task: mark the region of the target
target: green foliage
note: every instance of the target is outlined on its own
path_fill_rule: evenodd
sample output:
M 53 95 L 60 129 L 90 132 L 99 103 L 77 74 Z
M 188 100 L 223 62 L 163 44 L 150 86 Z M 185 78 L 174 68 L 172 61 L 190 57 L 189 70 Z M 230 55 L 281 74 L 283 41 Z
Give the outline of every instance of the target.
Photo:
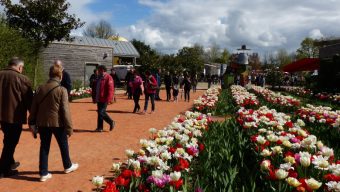
M 236 119 L 230 119 L 222 123 L 214 123 L 209 126 L 209 131 L 205 133 L 203 140 L 204 141 L 205 149 L 199 157 L 197 162 L 197 166 L 194 167 L 192 176 L 195 180 L 195 186 L 202 188 L 207 192 L 243 191 L 248 192 L 256 190 L 256 182 L 255 182 L 257 175 L 255 158 L 251 158 L 254 154 L 251 150 L 250 141 L 245 132 L 238 130 L 240 129 L 235 120 Z
M 77 79 L 77 80 L 72 81 L 72 89 L 79 89 L 83 87 L 83 85 L 82 81 Z
M 160 57 L 160 61 L 159 64 L 162 70 L 168 71 L 172 73 L 172 74 L 176 73 L 180 73 L 183 72 L 183 67 L 179 64 L 175 55 L 173 54 L 169 55 L 163 55 Z
M 283 81 L 283 75 L 282 71 L 280 71 L 276 68 L 275 67 L 271 67 L 269 70 L 269 72 L 267 74 L 266 80 L 267 84 L 273 85 L 272 86 L 272 87 L 279 86 L 281 86 Z
M 26 38 L 31 40 L 36 44 L 35 48 L 39 51 L 42 46 L 47 46 L 51 42 L 55 40 L 70 39 L 70 31 L 77 28 L 81 27 L 84 23 L 80 22 L 80 19 L 68 13 L 68 10 L 70 6 L 70 3 L 67 3 L 66 0 L 55 0 L 51 1 L 43 0 L 20 0 L 18 4 L 14 4 L 9 0 L 0 0 L 1 4 L 5 6 L 6 15 L 9 26 L 18 29 L 22 34 Z
M 201 72 L 202 70 L 203 72 L 204 64 L 203 53 L 204 55 L 203 47 L 198 45 L 193 46 L 195 47 L 185 47 L 180 50 L 179 51 L 177 56 L 179 64 L 191 74 L 196 74 Z
M 8 62 L 11 58 L 15 56 L 19 57 L 24 60 L 25 64 L 25 68 L 24 73 L 26 75 L 32 80 L 34 76 L 34 66 L 36 57 L 35 53 L 33 49 L 33 43 L 26 39 L 22 37 L 20 33 L 16 30 L 8 27 L 6 23 L 4 18 L 0 16 L 0 40 L 1 44 L 0 49 L 0 68 L 2 69 L 6 67 Z M 42 73 L 43 69 L 40 67 L 37 71 L 37 82 L 40 83 L 44 80 Z
M 139 64 L 141 65 L 141 69 L 142 71 L 151 70 L 155 70 L 158 68 L 158 64 L 159 56 L 156 51 L 156 50 L 153 49 L 148 45 L 141 41 L 134 39 L 131 42 L 137 50 L 139 52 L 140 56 L 141 57 L 137 58 L 137 64 Z
M 315 41 L 314 39 L 307 37 L 301 42 L 300 46 L 301 47 L 297 49 L 296 54 L 297 52 L 297 57 L 298 59 L 307 58 L 317 58 L 319 54 L 319 50 L 317 46 L 314 45 Z
M 219 96 L 219 100 L 216 104 L 216 108 L 215 112 L 213 112 L 214 115 L 221 116 L 225 116 L 229 114 L 235 114 L 237 110 L 237 106 L 234 103 L 233 99 L 231 95 L 230 90 L 223 90 Z

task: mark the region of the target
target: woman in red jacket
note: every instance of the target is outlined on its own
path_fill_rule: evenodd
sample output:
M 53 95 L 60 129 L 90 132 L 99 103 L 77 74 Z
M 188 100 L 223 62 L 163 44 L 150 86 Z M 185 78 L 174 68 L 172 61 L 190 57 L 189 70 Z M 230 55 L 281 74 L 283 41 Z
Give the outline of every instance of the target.
M 157 82 L 154 76 L 148 71 L 146 71 L 145 76 L 146 74 L 145 89 L 145 99 L 144 112 L 143 110 L 142 114 L 145 114 L 147 110 L 148 106 L 149 99 L 151 100 L 152 110 L 151 108 L 151 113 L 154 113 L 155 107 L 155 96 L 157 88 Z

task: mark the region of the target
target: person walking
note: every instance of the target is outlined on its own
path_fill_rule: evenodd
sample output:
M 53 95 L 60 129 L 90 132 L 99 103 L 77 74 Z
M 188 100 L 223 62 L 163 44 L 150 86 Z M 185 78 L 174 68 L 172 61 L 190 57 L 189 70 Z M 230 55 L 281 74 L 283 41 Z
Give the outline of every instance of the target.
M 37 131 L 40 136 L 39 172 L 40 176 L 40 181 L 43 182 L 52 178 L 52 174 L 48 172 L 48 159 L 52 135 L 54 135 L 57 141 L 61 153 L 64 170 L 64 173 L 70 173 L 78 169 L 79 164 L 71 162 L 69 151 L 68 137 L 72 135 L 73 131 L 69 106 L 67 90 L 60 84 L 63 72 L 63 68 L 60 63 L 55 63 L 50 69 L 49 75 L 50 79 L 43 85 L 39 86 L 33 99 L 31 111 L 29 118 L 29 126 L 34 135 Z
M 180 87 L 179 82 L 179 77 L 176 75 L 174 75 L 172 82 L 173 82 L 173 86 L 172 84 L 173 90 L 173 94 L 174 102 L 178 102 L 178 98 L 179 88 Z
M 191 80 L 192 84 L 193 92 L 196 92 L 197 88 L 198 81 L 196 73 L 195 75 L 193 75 Z
M 96 80 L 98 76 L 98 69 L 94 69 L 93 73 L 94 72 L 91 76 L 89 80 L 90 81 L 90 85 L 89 85 L 92 91 L 95 89 L 95 83 L 94 83 Z M 93 94 L 92 93 L 92 98 L 93 102 L 95 102 L 95 98 Z
M 110 126 L 110 131 L 112 131 L 115 125 L 115 123 L 106 112 L 107 106 L 107 105 L 112 103 L 113 97 L 113 81 L 111 76 L 106 72 L 107 70 L 105 66 L 101 64 L 98 68 L 98 72 L 99 72 L 97 80 L 94 82 L 95 86 L 95 88 L 92 92 L 93 96 L 95 99 L 94 103 L 97 103 L 97 110 L 98 116 L 97 123 L 97 127 L 95 131 L 100 132 L 104 131 L 103 130 L 103 121 L 107 122 Z
M 140 77 L 138 72 L 135 69 L 134 73 L 133 71 L 134 79 L 132 83 L 132 92 L 134 103 L 135 104 L 134 107 L 133 113 L 135 113 L 139 111 L 140 110 L 140 106 L 139 103 L 140 97 L 143 93 L 144 89 L 143 85 L 143 81 L 141 77 Z
M 132 93 L 131 88 L 132 90 L 133 73 L 133 69 L 130 69 L 127 73 L 127 74 L 125 78 L 126 82 L 127 90 L 126 94 L 128 95 L 128 99 L 132 99 Z
M 147 110 L 148 106 L 149 99 L 150 101 L 151 99 L 151 103 L 152 107 L 151 110 L 151 114 L 154 113 L 155 109 L 155 96 L 157 88 L 157 82 L 154 76 L 148 71 L 146 71 L 145 76 L 146 76 L 145 87 L 145 99 L 144 112 L 143 110 L 142 114 L 145 114 Z
M 10 177 L 18 174 L 18 171 L 16 169 L 20 164 L 19 162 L 15 162 L 14 157 L 14 153 L 17 145 L 19 141 L 22 130 L 22 125 L 27 123 L 27 112 L 31 106 L 31 102 L 33 95 L 33 93 L 30 80 L 22 74 L 24 66 L 24 62 L 20 59 L 14 56 L 9 62 L 7 68 L 1 71 L 0 72 L 0 118 L 1 128 L 4 135 L 3 140 L 3 144 L 2 153 L 0 159 L 0 177 Z
M 157 83 L 157 87 L 155 95 L 155 100 L 159 101 L 163 99 L 160 98 L 160 90 L 162 82 L 161 79 L 161 69 L 159 69 L 157 73 L 156 71 L 155 78 Z
M 71 99 L 70 97 L 70 93 L 72 89 L 72 82 L 69 74 L 63 67 L 62 77 L 61 84 L 60 82 L 61 86 L 62 86 L 66 88 L 69 98 L 70 99 Z M 61 65 L 62 67 L 63 64 L 61 60 L 55 60 L 54 64 L 59 65 Z
M 171 99 L 171 91 L 172 79 L 170 73 L 171 72 L 167 72 L 167 73 L 164 78 L 165 87 L 166 89 L 167 101 L 169 102 Z
M 187 74 L 186 73 L 182 82 L 181 85 L 184 89 L 184 95 L 185 101 L 189 102 L 190 100 L 190 95 L 191 85 L 192 87 L 191 82 Z

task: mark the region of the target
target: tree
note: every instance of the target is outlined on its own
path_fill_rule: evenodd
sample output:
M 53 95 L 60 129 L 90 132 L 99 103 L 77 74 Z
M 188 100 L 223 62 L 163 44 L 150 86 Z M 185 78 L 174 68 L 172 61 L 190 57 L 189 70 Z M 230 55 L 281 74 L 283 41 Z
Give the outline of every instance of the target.
M 17 29 L 22 35 L 33 43 L 34 54 L 36 57 L 36 63 L 34 67 L 34 85 L 36 85 L 36 77 L 40 52 L 43 47 L 47 47 L 52 41 L 65 39 L 67 40 L 71 40 L 70 34 L 71 30 L 81 27 L 84 23 L 74 15 L 67 13 L 71 3 L 67 3 L 66 0 L 20 0 L 18 4 L 12 4 L 11 0 L 0 0 L 1 4 L 5 6 L 5 10 L 7 18 L 6 19 L 10 27 Z
M 177 55 L 179 64 L 187 71 L 192 75 L 194 75 L 202 72 L 204 67 L 204 60 L 203 56 L 204 54 L 203 47 L 199 45 L 195 45 L 194 47 L 185 47 L 180 50 L 179 50 Z
M 88 26 L 83 32 L 83 35 L 86 36 L 90 37 L 107 39 L 115 35 L 115 31 L 112 27 L 111 24 L 104 20 L 101 20 L 97 23 L 93 23 Z
M 20 33 L 16 30 L 12 28 L 11 28 L 7 25 L 6 20 L 4 16 L 0 14 L 0 40 L 1 44 L 0 49 L 0 67 L 1 69 L 7 67 L 7 63 L 13 56 L 17 56 L 24 60 L 25 62 L 25 67 L 24 74 L 28 76 L 29 78 L 33 78 L 34 76 L 34 71 L 33 67 L 35 62 L 35 59 L 33 47 L 34 45 L 27 39 L 22 37 Z M 41 80 L 44 80 L 40 74 L 43 74 L 41 73 L 37 73 L 39 74 L 37 78 Z M 42 68 L 38 68 L 39 72 L 43 69 Z
M 160 66 L 163 70 L 168 71 L 172 73 L 179 73 L 183 71 L 183 68 L 177 60 L 177 57 L 173 54 L 169 54 L 171 55 L 165 54 L 167 55 L 162 55 L 160 58 L 159 64 Z
M 131 42 L 137 50 L 139 52 L 140 56 L 141 57 L 137 58 L 137 63 L 140 64 L 142 69 L 140 70 L 156 70 L 159 66 L 158 67 L 159 56 L 157 52 L 148 45 L 141 41 L 134 39 Z
M 220 48 L 215 42 L 214 44 L 212 44 L 208 51 L 205 52 L 205 58 L 206 62 L 210 63 L 214 63 L 220 60 L 221 55 Z
M 297 52 L 297 57 L 298 59 L 307 58 L 317 58 L 319 54 L 319 50 L 317 46 L 314 45 L 315 41 L 314 39 L 307 37 L 301 42 L 300 46 L 301 47 L 297 49 L 296 54 Z
M 292 62 L 292 58 L 291 57 L 285 49 L 279 49 L 276 57 L 278 59 L 276 59 L 278 64 L 280 68 Z

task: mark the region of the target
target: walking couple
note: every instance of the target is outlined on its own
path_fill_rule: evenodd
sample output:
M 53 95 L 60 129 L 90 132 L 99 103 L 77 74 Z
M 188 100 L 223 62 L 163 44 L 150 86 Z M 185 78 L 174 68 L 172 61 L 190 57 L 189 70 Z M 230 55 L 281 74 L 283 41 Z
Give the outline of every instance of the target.
M 157 88 L 157 82 L 154 76 L 148 71 L 145 72 L 146 79 L 144 83 L 143 81 L 139 74 L 135 69 L 133 73 L 134 77 L 132 84 L 132 92 L 135 105 L 134 108 L 133 113 L 135 113 L 139 111 L 141 107 L 140 107 L 139 103 L 140 97 L 144 92 L 145 94 L 145 100 L 144 109 L 141 114 L 145 114 L 147 110 L 148 106 L 149 100 L 151 101 L 151 114 L 154 113 L 155 109 L 155 96 Z
M 41 144 L 40 142 L 39 169 L 40 181 L 45 181 L 53 177 L 48 171 L 48 158 L 52 134 L 56 137 L 61 153 L 64 169 L 64 173 L 69 173 L 77 170 L 79 165 L 71 162 L 69 152 L 68 138 L 72 135 L 73 132 L 70 114 L 67 89 L 59 85 L 62 79 L 63 68 L 60 61 L 56 61 L 50 69 L 49 74 L 50 79 L 44 84 L 37 89 L 34 98 L 30 80 L 22 74 L 24 66 L 24 62 L 16 57 L 10 60 L 6 69 L 0 71 L 0 119 L 2 132 L 4 133 L 3 148 L 0 160 L 0 177 L 10 177 L 18 174 L 17 168 L 21 163 L 14 161 L 14 152 L 19 141 L 23 126 L 27 121 L 27 111 L 30 111 L 29 122 L 30 129 L 35 137 L 39 132 Z

